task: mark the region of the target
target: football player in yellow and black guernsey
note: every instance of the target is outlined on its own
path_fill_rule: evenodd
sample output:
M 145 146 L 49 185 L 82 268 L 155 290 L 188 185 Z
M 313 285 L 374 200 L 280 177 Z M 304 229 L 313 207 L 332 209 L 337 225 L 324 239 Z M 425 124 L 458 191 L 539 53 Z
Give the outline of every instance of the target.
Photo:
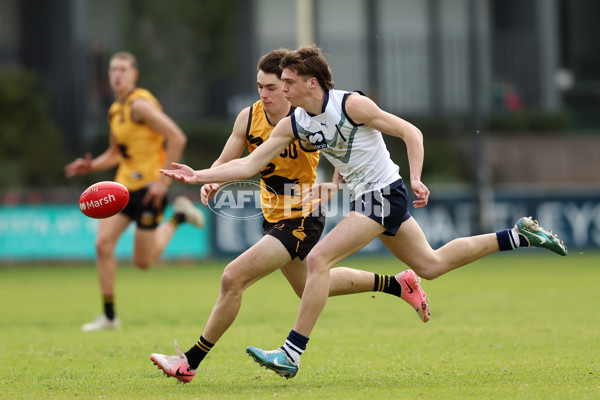
M 188 222 L 200 228 L 205 224 L 203 214 L 186 197 L 176 197 L 174 204 L 174 216 L 166 223 L 160 224 L 166 204 L 169 181 L 157 171 L 171 162 L 179 160 L 186 144 L 186 136 L 172 119 L 164 113 L 160 104 L 150 92 L 135 86 L 139 74 L 135 57 L 129 52 L 118 52 L 111 57 L 109 67 L 109 82 L 116 99 L 108 111 L 108 120 L 111 131 L 108 150 L 93 159 L 89 153 L 65 166 L 66 178 L 117 167 L 115 181 L 125 185 L 130 192 L 130 202 L 123 211 L 114 216 L 99 221 L 96 242 L 96 262 L 104 310 L 104 314 L 81 328 L 85 331 L 120 328 L 120 323 L 115 314 L 115 296 L 114 285 L 116 270 L 115 248 L 119 239 L 131 222 L 136 222 L 133 261 L 138 268 L 146 270 L 160 257 L 180 223 Z
M 233 322 L 239 311 L 244 290 L 263 277 L 280 269 L 298 296 L 302 296 L 306 279 L 306 257 L 314 245 L 318 242 L 324 227 L 324 216 L 310 208 L 303 209 L 300 190 L 315 185 L 319 153 L 305 149 L 298 141 L 294 141 L 261 171 L 261 205 L 264 218 L 262 239 L 228 264 L 223 273 L 219 296 L 199 339 L 182 357 L 152 354 L 151 360 L 168 375 L 184 382 L 191 382 L 200 363 Z M 281 69 L 278 64 L 288 50 L 280 49 L 264 55 L 258 62 L 257 83 L 260 100 L 242 110 L 237 117 L 231 134 L 219 158 L 213 163 L 214 167 L 240 157 L 247 145 L 250 153 L 268 139 L 276 124 L 294 111 L 282 90 Z M 401 296 L 400 282 L 394 277 L 343 267 L 331 269 L 330 296 L 375 291 L 379 291 Z M 342 180 L 340 174 L 335 174 L 333 182 L 321 183 L 321 201 L 328 201 L 328 196 L 335 195 Z M 206 205 L 221 186 L 216 183 L 201 186 L 201 201 Z

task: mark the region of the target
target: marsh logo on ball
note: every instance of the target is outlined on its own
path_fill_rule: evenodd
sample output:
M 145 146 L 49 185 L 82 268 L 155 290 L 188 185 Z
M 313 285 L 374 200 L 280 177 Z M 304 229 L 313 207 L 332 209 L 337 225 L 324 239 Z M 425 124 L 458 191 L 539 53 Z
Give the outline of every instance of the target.
M 95 200 L 91 200 L 86 202 L 82 202 L 79 204 L 80 208 L 82 211 L 99 207 L 110 204 L 112 202 L 116 202 L 116 199 L 114 195 L 110 194 L 102 198 Z
M 128 204 L 129 198 L 129 193 L 126 187 L 116 182 L 108 181 L 96 183 L 85 190 L 80 197 L 79 202 L 79 207 L 82 213 L 91 218 L 107 218 L 119 212 Z

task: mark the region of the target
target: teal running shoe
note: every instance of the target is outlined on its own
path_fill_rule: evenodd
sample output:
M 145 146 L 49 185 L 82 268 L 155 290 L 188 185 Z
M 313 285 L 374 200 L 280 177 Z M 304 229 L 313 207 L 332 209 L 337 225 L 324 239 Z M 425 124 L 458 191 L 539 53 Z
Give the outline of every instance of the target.
M 532 217 L 524 217 L 519 219 L 513 229 L 519 234 L 525 237 L 530 247 L 535 247 L 544 248 L 554 252 L 562 256 L 566 256 L 568 252 L 567 249 L 562 240 L 559 239 L 558 236 L 550 231 L 546 230 L 540 226 L 537 220 L 533 220 Z
M 261 349 L 250 346 L 245 350 L 257 363 L 275 372 L 279 375 L 288 379 L 294 377 L 298 371 L 299 363 L 295 363 L 289 359 L 285 352 L 281 348 L 270 351 L 265 351 Z

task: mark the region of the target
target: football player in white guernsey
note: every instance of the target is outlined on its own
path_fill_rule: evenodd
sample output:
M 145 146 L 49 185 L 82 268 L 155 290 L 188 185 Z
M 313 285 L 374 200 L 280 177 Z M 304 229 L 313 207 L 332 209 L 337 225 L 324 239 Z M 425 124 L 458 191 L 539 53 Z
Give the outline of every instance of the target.
M 279 268 L 298 296 L 302 296 L 307 273 L 306 256 L 319 239 L 324 228 L 325 218 L 324 214 L 312 215 L 310 208 L 305 211 L 300 208 L 294 217 L 275 216 L 263 222 L 263 238 L 226 266 L 223 273 L 218 299 L 197 342 L 187 352 L 181 352 L 176 344 L 177 355 L 152 354 L 150 358 L 168 377 L 173 377 L 185 384 L 193 380 L 200 365 L 216 343 L 234 322 L 240 309 L 245 289 Z M 257 69 L 257 86 L 260 100 L 240 112 L 221 154 L 212 166 L 219 165 L 239 157 L 247 146 L 266 141 L 277 122 L 291 113 L 293 109 L 281 89 L 282 84 L 280 62 L 288 50 L 278 49 L 270 52 L 260 58 Z M 377 291 L 399 296 L 415 309 L 424 323 L 429 319 L 427 296 L 419 284 L 420 278 L 410 269 L 393 276 L 342 267 L 331 268 L 329 292 L 331 296 Z M 263 169 L 262 184 L 273 189 L 278 180 L 293 182 L 308 186 L 314 183 L 319 154 L 299 148 L 294 157 L 289 156 L 292 152 L 283 152 L 272 161 L 266 174 Z M 201 187 L 201 200 L 206 206 L 221 185 L 217 184 L 207 184 Z M 284 199 L 276 204 L 281 208 L 287 207 Z M 302 200 L 299 196 L 291 207 L 297 206 Z M 336 173 L 335 180 L 342 178 Z
M 295 325 L 282 346 L 276 350 L 266 351 L 250 346 L 246 351 L 260 364 L 287 378 L 294 377 L 298 370 L 300 356 L 304 352 L 311 332 L 326 303 L 329 289 L 330 268 L 346 257 L 357 252 L 377 236 L 391 253 L 425 279 L 434 279 L 450 271 L 501 250 L 512 250 L 521 246 L 546 248 L 562 256 L 567 255 L 567 249 L 557 236 L 546 230 L 529 217 L 520 218 L 514 228 L 492 233 L 454 239 L 435 251 L 429 244 L 421 228 L 408 211 L 408 195 L 404 183 L 381 138 L 381 132 L 401 138 L 406 144 L 410 173 L 409 184 L 417 199 L 412 202 L 414 209 L 427 206 L 430 193 L 421 176 L 424 153 L 422 134 L 414 125 L 379 108 L 371 99 L 358 93 L 334 90 L 329 67 L 320 49 L 314 45 L 302 47 L 283 58 L 281 64 L 283 85 L 282 89 L 292 105 L 298 107 L 293 115 L 280 121 L 267 141 L 249 156 L 206 170 L 195 171 L 185 165 L 173 163 L 174 170 L 160 170 L 166 175 L 188 184 L 197 184 L 244 179 L 255 174 L 294 140 L 299 138 L 319 149 L 338 170 L 355 195 L 354 209 L 312 249 L 307 258 L 308 275 Z M 324 184 L 315 186 L 307 192 L 305 203 L 322 196 Z

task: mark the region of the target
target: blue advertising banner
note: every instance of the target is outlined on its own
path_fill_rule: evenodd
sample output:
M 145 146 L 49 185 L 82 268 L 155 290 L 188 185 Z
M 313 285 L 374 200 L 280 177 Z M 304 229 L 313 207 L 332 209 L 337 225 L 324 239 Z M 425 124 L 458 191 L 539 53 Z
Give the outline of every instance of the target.
M 76 206 L 70 205 L 0 205 L 0 262 L 36 260 L 42 261 L 65 260 L 94 260 L 94 243 L 98 221 L 84 216 Z M 546 228 L 558 233 L 571 252 L 580 250 L 600 248 L 600 192 L 582 192 L 571 194 L 533 192 L 528 190 L 523 192 L 509 191 L 495 193 L 494 200 L 487 213 L 491 232 L 510 227 L 522 216 L 533 216 Z M 229 195 L 222 199 L 215 198 L 210 208 L 200 206 L 206 217 L 207 225 L 202 231 L 184 224 L 179 228 L 165 252 L 163 259 L 200 259 L 212 256 L 232 258 L 237 256 L 262 238 L 262 219 L 258 203 L 260 196 L 249 193 Z M 410 211 L 424 231 L 432 247 L 437 248 L 455 238 L 476 234 L 476 207 L 469 193 L 465 191 L 436 191 L 426 208 Z M 343 193 L 325 207 L 327 218 L 325 233 L 329 232 L 348 212 L 350 201 Z M 116 252 L 118 258 L 124 260 L 131 259 L 134 228 L 133 223 L 120 240 Z M 388 252 L 379 240 L 374 240 L 362 250 L 360 254 L 375 254 Z M 166 218 L 172 212 L 168 208 Z
M 512 227 L 521 216 L 531 216 L 539 221 L 542 226 L 558 234 L 570 250 L 600 248 L 600 192 L 596 192 L 565 194 L 553 192 L 545 193 L 531 191 L 517 192 L 497 192 L 487 216 L 490 222 L 491 231 Z M 426 208 L 412 212 L 426 234 L 431 246 L 436 248 L 457 237 L 475 235 L 476 204 L 465 194 L 450 195 L 446 193 L 443 198 L 437 197 Z
M 521 192 L 515 190 L 495 193 L 494 200 L 486 214 L 491 232 L 512 227 L 520 217 L 530 216 L 540 221 L 543 227 L 559 234 L 571 252 L 583 249 L 600 248 L 600 192 L 583 192 L 571 194 L 550 193 L 528 190 Z M 438 190 L 425 208 L 415 210 L 409 205 L 410 211 L 424 231 L 431 246 L 437 248 L 458 237 L 477 235 L 476 206 L 469 191 L 444 191 Z M 213 235 L 215 255 L 233 257 L 238 255 L 258 241 L 262 236 L 262 218 L 249 218 L 256 215 L 256 206 L 247 204 L 243 207 L 234 205 L 226 212 L 214 213 Z M 349 212 L 349 197 L 342 195 L 325 207 L 327 219 L 324 235 L 329 231 Z M 387 253 L 387 249 L 376 239 L 360 251 L 361 254 Z
M 76 204 L 60 205 L 28 205 L 0 206 L 0 262 L 35 260 L 45 261 L 60 260 L 94 260 L 95 256 L 94 244 L 98 221 L 87 217 L 82 214 Z M 210 234 L 210 218 L 207 217 L 207 227 L 200 230 L 185 224 L 180 226 L 163 254 L 163 259 L 197 259 L 211 255 Z M 116 249 L 117 258 L 131 261 L 134 239 L 134 224 L 131 224 L 121 238 Z M 172 213 L 169 207 L 166 212 L 166 219 Z

